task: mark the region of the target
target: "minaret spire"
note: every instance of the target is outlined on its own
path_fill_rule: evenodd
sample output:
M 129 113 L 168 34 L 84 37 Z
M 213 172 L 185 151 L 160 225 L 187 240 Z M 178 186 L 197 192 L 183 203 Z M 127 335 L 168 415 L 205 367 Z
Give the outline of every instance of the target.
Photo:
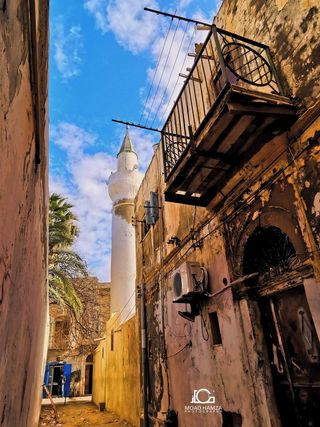
M 125 152 L 131 152 L 136 154 L 132 143 L 130 138 L 129 133 L 128 126 L 126 126 L 126 131 L 121 147 L 119 152 L 117 156 L 118 157 L 120 153 Z

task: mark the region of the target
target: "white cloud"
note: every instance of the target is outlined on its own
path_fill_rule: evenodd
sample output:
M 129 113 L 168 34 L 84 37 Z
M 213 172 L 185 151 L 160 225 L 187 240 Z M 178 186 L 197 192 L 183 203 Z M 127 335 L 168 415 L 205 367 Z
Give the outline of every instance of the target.
M 73 25 L 67 30 L 61 18 L 59 18 L 52 24 L 52 34 L 51 38 L 53 47 L 53 57 L 58 70 L 63 78 L 66 80 L 79 74 L 81 61 L 80 53 L 82 48 L 82 42 L 81 29 L 80 25 Z
M 158 37 L 160 28 L 158 19 L 155 14 L 144 11 L 144 7 L 158 8 L 156 0 L 145 0 L 142 4 L 141 0 L 85 0 L 85 8 L 95 17 L 96 26 L 104 33 L 108 31 L 113 32 L 119 44 L 128 50 L 134 53 L 140 52 L 150 47 L 154 40 Z
M 182 10 L 186 8 L 191 4 L 193 0 L 180 0 L 178 3 L 178 11 L 181 13 Z
M 52 126 L 50 129 L 50 137 L 54 142 L 58 146 L 66 151 L 70 158 L 74 158 L 78 156 L 82 156 L 85 149 L 95 143 L 97 139 L 97 136 L 91 132 L 89 132 L 73 124 L 66 122 L 60 122 L 58 126 Z
M 74 210 L 79 220 L 80 235 L 74 246 L 86 260 L 92 273 L 102 281 L 110 280 L 110 260 L 111 210 L 112 204 L 107 192 L 106 180 L 117 163 L 113 157 L 105 153 L 96 153 L 92 155 L 86 153 L 86 149 L 92 146 L 97 140 L 96 135 L 70 123 L 63 122 L 51 127 L 50 133 L 51 141 L 65 151 L 67 159 L 66 169 L 70 177 L 66 182 L 66 177 L 59 175 L 58 168 L 54 168 L 50 177 L 50 190 L 66 196 L 74 206 Z
M 168 114 L 180 90 L 184 80 L 182 77 L 178 77 L 180 72 L 187 74 L 186 68 L 192 65 L 193 59 L 187 56 L 188 51 L 193 51 L 193 27 L 184 25 L 176 30 L 175 28 L 170 31 L 165 45 L 165 36 L 159 38 L 152 46 L 152 54 L 155 61 L 160 55 L 164 45 L 164 48 L 156 74 L 154 79 L 155 68 L 149 68 L 148 73 L 148 81 L 153 82 L 153 89 L 149 98 L 145 106 L 144 115 L 146 119 L 153 119 L 155 116 L 155 123 Z
M 87 150 L 99 141 L 97 135 L 74 124 L 66 122 L 61 122 L 57 125 L 50 127 L 50 141 L 64 151 L 67 161 L 61 168 L 63 175 L 59 171 L 59 166 L 56 159 L 51 166 L 50 181 L 50 191 L 64 195 L 74 206 L 74 211 L 79 221 L 80 235 L 75 244 L 76 249 L 88 263 L 92 273 L 102 281 L 110 280 L 111 234 L 111 215 L 112 203 L 107 192 L 107 181 L 112 171 L 116 171 L 116 158 L 104 152 L 98 152 L 90 155 Z M 153 153 L 153 144 L 158 143 L 158 134 L 149 134 L 141 129 L 130 128 L 130 136 L 139 158 L 140 169 L 144 171 L 148 166 Z M 120 147 L 124 134 L 119 135 L 118 147 Z
M 154 79 L 155 65 L 147 70 L 147 76 L 149 83 L 153 82 L 153 87 L 144 109 L 143 115 L 145 120 L 150 120 L 149 125 L 157 123 L 160 127 L 168 114 L 179 92 L 184 81 L 183 77 L 178 77 L 180 72 L 188 74 L 187 68 L 192 65 L 193 59 L 187 56 L 188 52 L 194 52 L 194 44 L 203 41 L 207 33 L 206 31 L 194 31 L 194 24 L 189 24 L 186 31 L 186 22 L 167 19 L 143 10 L 145 6 L 156 9 L 160 9 L 156 0 L 147 0 L 143 3 L 139 0 L 85 0 L 85 7 L 95 18 L 96 26 L 104 33 L 110 30 L 114 34 L 119 44 L 133 53 L 149 50 L 152 56 L 154 65 L 158 63 L 158 59 L 162 51 L 161 60 L 157 68 L 157 72 Z M 190 17 L 206 22 L 211 22 L 214 10 L 204 13 L 198 6 Z M 175 9 L 180 13 L 187 15 L 193 0 L 177 0 Z M 143 87 L 140 91 L 140 98 L 150 91 Z M 167 36 L 167 29 L 171 21 L 170 31 Z M 219 0 L 212 4 L 216 7 Z
M 101 30 L 104 33 L 108 31 L 107 10 L 107 1 L 105 0 L 87 0 L 84 5 L 87 10 L 94 16 L 97 28 Z

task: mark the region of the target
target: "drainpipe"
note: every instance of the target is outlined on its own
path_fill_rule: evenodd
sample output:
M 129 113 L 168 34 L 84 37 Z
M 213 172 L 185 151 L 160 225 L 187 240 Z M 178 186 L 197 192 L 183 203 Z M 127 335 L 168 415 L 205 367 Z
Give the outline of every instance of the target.
M 143 400 L 143 414 L 144 412 L 143 421 L 143 427 L 149 427 L 148 408 L 148 362 L 147 357 L 146 334 L 146 322 L 145 299 L 145 288 L 143 283 L 141 286 L 141 351 L 142 373 L 142 378 Z

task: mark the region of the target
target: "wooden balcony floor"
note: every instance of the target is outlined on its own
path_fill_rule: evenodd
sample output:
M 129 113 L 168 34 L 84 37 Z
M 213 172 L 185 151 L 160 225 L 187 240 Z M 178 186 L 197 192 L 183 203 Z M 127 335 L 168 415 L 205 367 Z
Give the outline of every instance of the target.
M 240 168 L 266 143 L 278 135 L 288 130 L 297 118 L 297 107 L 286 97 L 241 88 L 237 86 L 231 86 L 212 108 L 194 136 L 194 143 L 189 145 L 168 177 L 166 181 L 165 199 L 172 202 L 202 206 L 207 206 L 217 193 Z

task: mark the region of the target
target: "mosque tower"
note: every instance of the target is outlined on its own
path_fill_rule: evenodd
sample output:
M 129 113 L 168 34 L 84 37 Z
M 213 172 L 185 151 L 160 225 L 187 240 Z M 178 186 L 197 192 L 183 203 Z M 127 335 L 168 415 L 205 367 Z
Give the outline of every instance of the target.
M 132 223 L 132 218 L 134 215 L 134 200 L 142 180 L 143 174 L 138 171 L 138 157 L 135 151 L 127 129 L 124 139 L 117 157 L 117 171 L 111 174 L 108 181 L 108 192 L 113 203 L 112 214 L 111 279 L 111 313 L 117 313 L 121 312 L 120 321 L 122 323 L 130 318 L 135 312 L 135 289 L 136 267 L 135 229 Z

